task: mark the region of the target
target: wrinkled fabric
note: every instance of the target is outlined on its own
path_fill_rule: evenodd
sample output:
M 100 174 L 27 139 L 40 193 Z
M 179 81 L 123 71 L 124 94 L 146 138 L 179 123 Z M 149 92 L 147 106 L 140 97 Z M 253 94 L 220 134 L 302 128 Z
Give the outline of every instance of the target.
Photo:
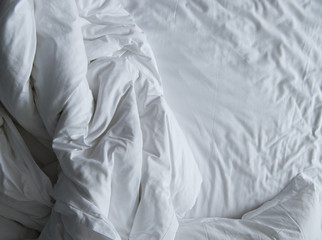
M 178 220 L 194 203 L 200 188 L 201 177 L 192 155 L 183 135 L 164 99 L 160 80 L 153 56 L 142 32 L 132 21 L 128 13 L 124 11 L 117 1 L 70 2 L 52 1 L 13 1 L 1 5 L 4 37 L 1 54 L 4 61 L 1 70 L 7 75 L 1 78 L 1 90 L 10 95 L 1 94 L 1 102 L 23 128 L 36 137 L 42 137 L 41 142 L 52 142 L 52 148 L 59 162 L 59 177 L 52 190 L 50 184 L 46 196 L 52 195 L 54 200 L 47 203 L 49 210 L 53 206 L 49 217 L 47 208 L 44 222 L 36 226 L 30 225 L 25 226 L 40 232 L 40 239 L 173 239 L 178 226 Z M 22 17 L 28 20 L 22 32 L 16 25 Z M 45 177 L 39 172 L 32 175 L 42 183 L 41 177 Z M 30 183 L 24 182 L 26 186 L 38 192 Z M 18 33 L 23 38 L 12 41 Z M 27 177 L 33 174 L 28 170 L 24 170 Z M 4 207 L 3 217 L 10 210 Z M 16 216 L 15 220 L 25 225 L 25 223 Z M 11 172 L 3 171 L 2 174 L 11 176 Z M 22 154 L 18 147 L 12 151 Z M 10 54 L 4 49 L 11 49 L 14 54 Z M 8 186 L 4 185 L 2 189 L 4 193 Z M 11 23 L 17 27 L 10 29 Z M 5 164 L 9 159 L 1 159 Z M 29 59 L 20 59 L 22 55 Z M 14 185 L 18 181 L 13 179 Z M 24 105 L 20 107 L 21 100 Z
M 6 239 L 185 239 L 321 239 L 322 206 L 321 185 L 321 94 L 318 77 L 321 71 L 317 31 L 322 27 L 319 15 L 321 8 L 317 1 L 240 1 L 233 3 L 206 0 L 182 1 L 122 1 L 146 33 L 153 48 L 153 53 L 144 34 L 117 0 L 78 0 L 72 1 L 12 0 L 0 2 L 0 237 Z M 161 67 L 160 74 L 156 64 L 154 52 Z M 178 124 L 167 101 L 178 119 Z
M 322 223 L 322 201 L 321 176 L 317 169 L 307 169 L 296 177 L 276 196 L 271 200 L 266 202 L 258 208 L 243 215 L 241 219 L 216 218 L 194 219 L 187 219 L 181 222 L 176 238 L 178 240 L 183 239 L 188 240 L 192 239 L 209 240 L 207 239 L 217 240 L 228 239 L 233 240 L 255 240 L 259 239 L 276 240 L 307 239 L 317 240 L 321 239 L 322 233 L 321 225 Z
M 307 168 L 315 167 L 322 172 L 322 120 L 321 116 L 322 106 L 321 76 L 322 72 L 322 5 L 320 0 L 276 0 L 272 1 L 246 0 L 231 1 L 223 0 L 164 0 L 160 1 L 142 0 L 122 0 L 126 9 L 132 15 L 134 20 L 145 32 L 153 50 L 163 82 L 165 97 L 184 133 L 203 176 L 203 183 L 195 205 L 185 216 L 189 218 L 217 217 L 230 218 L 241 218 L 243 214 L 271 199 L 287 185 L 293 177 Z

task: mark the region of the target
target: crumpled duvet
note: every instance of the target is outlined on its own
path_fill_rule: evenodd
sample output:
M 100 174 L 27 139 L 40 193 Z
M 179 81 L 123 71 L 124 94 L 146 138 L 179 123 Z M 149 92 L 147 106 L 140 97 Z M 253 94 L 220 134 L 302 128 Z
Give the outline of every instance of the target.
M 16 0 L 0 2 L 1 60 L 0 69 L 1 129 L 1 172 L 0 219 L 2 228 L 6 228 L 4 239 L 35 238 L 40 233 L 39 239 L 173 239 L 178 227 L 178 221 L 194 203 L 200 188 L 201 177 L 185 139 L 163 96 L 161 83 L 154 59 L 143 33 L 132 21 L 129 15 L 117 1 L 88 1 L 82 0 L 70 1 Z M 28 143 L 38 150 L 31 152 Z
M 307 169 L 294 178 L 276 197 L 254 210 L 244 214 L 241 219 L 215 218 L 185 219 L 185 215 L 194 205 L 202 183 L 202 178 L 186 140 L 163 96 L 162 85 L 152 52 L 142 31 L 134 24 L 129 15 L 116 0 L 77 0 L 73 1 L 11 0 L 0 2 L 0 193 L 0 239 L 130 239 L 197 240 L 248 239 L 301 239 L 320 240 L 322 233 L 322 179 L 319 169 Z
M 224 239 L 235 240 L 283 240 L 304 239 L 317 240 L 321 239 L 322 233 L 322 194 L 321 187 L 322 181 L 320 172 L 315 168 L 309 168 L 302 172 L 292 179 L 288 185 L 276 196 L 271 200 L 266 202 L 258 208 L 243 215 L 241 219 L 217 218 L 191 219 L 187 219 L 183 220 L 177 233 L 176 239 L 193 240 L 220 240 Z

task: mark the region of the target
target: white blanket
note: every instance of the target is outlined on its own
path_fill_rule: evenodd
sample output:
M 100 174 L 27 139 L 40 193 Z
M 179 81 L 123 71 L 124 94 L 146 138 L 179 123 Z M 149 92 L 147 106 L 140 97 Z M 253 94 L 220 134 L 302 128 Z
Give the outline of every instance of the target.
M 243 112 L 238 110 L 237 120 L 210 119 L 212 131 L 196 145 L 192 143 L 201 139 L 190 135 L 197 127 L 203 137 L 203 124 L 187 124 L 190 120 L 202 121 L 202 117 L 194 117 L 184 120 L 178 115 L 192 148 L 188 144 L 164 97 L 162 83 L 153 54 L 142 30 L 135 25 L 130 16 L 117 0 L 77 0 L 73 1 L 14 0 L 0 2 L 0 180 L 0 239 L 149 239 L 178 240 L 201 239 L 321 239 L 322 217 L 321 174 L 318 169 L 308 169 L 293 179 L 281 193 L 255 210 L 243 213 L 241 219 L 213 216 L 214 211 L 220 215 L 240 215 L 240 210 L 249 207 L 244 199 L 249 199 L 250 206 L 282 187 L 277 184 L 259 198 L 245 194 L 240 202 L 231 198 L 246 189 L 245 178 L 242 174 L 233 176 L 225 164 L 242 167 L 245 162 L 238 163 L 236 158 L 229 158 L 232 148 L 223 143 L 215 146 L 212 141 L 226 131 L 225 126 L 240 120 L 246 128 L 250 123 L 244 123 Z M 228 101 L 234 83 L 241 87 L 230 64 L 226 69 L 224 65 L 235 61 L 228 52 L 218 64 L 224 75 L 225 71 L 235 80 L 219 87 L 209 77 L 209 85 L 192 85 L 198 90 L 205 88 L 222 90 L 214 99 L 221 105 L 221 116 L 231 116 L 223 108 L 232 105 L 235 110 L 242 105 L 234 99 Z M 184 4 L 177 1 L 169 22 L 181 21 L 180 14 L 188 14 L 187 19 L 202 19 L 196 26 L 209 27 L 207 17 L 212 16 L 208 6 L 202 0 Z M 177 40 L 170 49 L 185 49 L 188 63 L 194 55 L 211 59 L 206 50 L 201 54 L 187 50 L 194 40 L 185 39 L 183 34 L 178 38 L 175 34 L 169 41 Z M 200 106 L 196 97 L 185 91 L 177 106 L 184 107 L 184 112 L 196 115 Z M 276 168 L 263 174 L 254 160 L 250 165 L 254 180 L 275 174 Z M 249 63 L 261 57 L 254 51 L 249 61 L 238 67 L 236 71 L 245 72 L 250 69 Z M 228 132 L 229 143 L 237 146 L 231 155 L 242 156 L 238 142 L 244 137 L 233 139 Z M 199 79 L 193 70 L 183 73 L 178 69 L 173 76 L 180 78 L 186 75 L 187 79 Z M 168 57 L 171 61 L 161 63 L 185 68 L 181 62 L 177 62 L 175 53 L 170 53 Z M 205 19 L 181 11 L 184 7 L 207 14 Z M 289 181 L 292 174 L 314 164 L 294 168 L 282 181 Z M 207 73 L 207 66 L 196 58 L 195 66 Z M 256 141 L 257 129 L 253 124 L 254 130 L 249 130 L 251 140 Z M 211 148 L 210 159 L 216 159 L 211 163 L 203 160 L 208 153 L 208 143 Z M 173 83 L 176 89 L 189 89 L 178 81 Z M 236 44 L 237 52 L 250 50 L 243 45 Z M 215 199 L 219 192 L 226 194 L 225 201 Z M 155 21 L 167 24 L 169 20 L 153 16 Z M 247 95 L 246 90 L 241 88 L 240 98 Z M 141 14 L 149 24 L 148 13 Z M 205 100 L 210 99 L 206 90 L 203 96 Z M 203 37 L 212 31 L 199 32 Z M 317 162 L 320 156 L 314 156 L 311 161 Z M 220 54 L 226 53 L 224 49 L 217 49 Z M 228 25 L 235 31 L 239 33 L 237 27 Z M 244 132 L 238 126 L 235 133 Z M 316 129 L 315 135 L 320 136 L 320 129 Z M 213 119 L 215 111 L 208 111 Z M 214 130 L 216 122 L 221 130 Z M 166 2 L 159 4 L 168 9 Z M 195 161 L 194 155 L 201 169 L 201 173 Z M 144 12 L 144 5 L 137 8 Z M 275 182 L 272 176 L 267 182 Z M 227 153 L 220 156 L 220 150 Z M 261 181 L 257 186 L 265 186 Z M 316 100 L 320 97 L 315 91 Z M 232 17 L 235 10 L 232 6 Z
M 8 112 L 1 110 L 3 118 L 1 145 L 1 215 L 7 223 L 20 231 L 12 229 L 9 234 L 16 234 L 26 228 L 42 231 L 39 239 L 173 239 L 178 226 L 177 219 L 193 206 L 200 187 L 201 179 L 200 174 L 184 138 L 163 97 L 161 85 L 151 52 L 143 35 L 117 1 L 35 1 L 23 0 L 1 2 L 1 101 Z M 60 165 L 59 177 L 52 190 L 49 180 L 35 163 L 9 117 L 9 113 L 21 126 L 46 146 L 51 143 Z M 54 198 L 54 204 L 50 201 L 49 193 Z M 48 215 L 52 204 L 53 208 L 48 219 Z

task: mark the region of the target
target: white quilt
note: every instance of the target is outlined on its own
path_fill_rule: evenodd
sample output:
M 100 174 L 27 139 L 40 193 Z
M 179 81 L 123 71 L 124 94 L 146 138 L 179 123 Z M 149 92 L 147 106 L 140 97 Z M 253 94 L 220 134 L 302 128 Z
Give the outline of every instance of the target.
M 30 229 L 41 232 L 40 239 L 173 239 L 178 226 L 177 219 L 193 206 L 200 187 L 201 177 L 184 138 L 163 97 L 161 85 L 152 55 L 143 35 L 117 1 L 49 1 L 35 1 L 23 0 L 1 2 L 1 101 L 6 110 L 2 107 L 1 112 L 3 123 L 1 129 L 1 205 L 0 214 L 4 223 L 1 233 L 8 234 L 4 239 L 17 239 L 20 233 L 33 233 Z M 46 147 L 52 142 L 52 148 L 58 159 L 60 168 L 57 183 L 52 187 L 49 179 L 36 164 L 15 127 L 12 118 Z
M 259 15 L 253 14 L 245 15 L 245 5 L 235 6 L 219 1 L 212 5 L 206 1 L 123 1 L 131 16 L 118 0 L 50 0 L 7 0 L 0 3 L 0 239 L 103 239 L 163 240 L 282 239 L 322 239 L 322 228 L 321 123 L 321 88 L 315 61 L 320 63 L 319 48 L 314 44 L 322 39 L 309 31 L 319 29 L 320 24 L 303 30 L 295 17 L 299 31 L 289 31 L 300 36 L 291 38 L 291 43 L 307 39 L 301 51 L 297 49 L 290 54 L 283 44 L 266 59 L 262 53 L 270 43 L 275 44 L 274 37 L 262 43 L 249 44 L 256 37 L 274 36 L 273 24 L 280 31 L 286 27 L 265 22 L 271 7 L 264 7 Z M 264 66 L 273 66 L 280 57 L 281 63 L 272 75 L 277 80 L 272 82 Z M 289 76 L 288 67 L 296 82 L 302 73 L 306 81 L 302 84 L 288 85 Z M 150 38 L 156 60 L 144 33 L 133 21 L 131 14 Z M 290 8 L 288 16 L 303 16 L 298 8 Z M 247 19 L 242 30 L 249 30 L 248 38 L 243 36 L 239 19 Z M 285 147 L 284 135 L 288 145 L 281 158 L 276 152 Z M 299 61 L 288 59 L 295 53 L 302 54 Z M 283 119 L 281 112 L 289 108 L 293 109 Z M 286 43 L 289 37 L 282 35 L 282 43 Z M 302 62 L 307 64 L 297 72 L 297 68 Z M 274 89 L 276 85 L 281 87 L 275 95 Z M 161 77 L 156 63 L 161 65 Z M 168 92 L 163 95 L 163 83 Z M 240 82 L 245 76 L 245 86 Z M 305 17 L 310 24 L 313 19 Z M 259 101 L 257 93 L 263 94 Z M 254 34 L 254 29 L 259 31 L 259 35 Z M 236 36 L 244 41 L 236 41 Z M 256 0 L 254 4 L 260 9 Z

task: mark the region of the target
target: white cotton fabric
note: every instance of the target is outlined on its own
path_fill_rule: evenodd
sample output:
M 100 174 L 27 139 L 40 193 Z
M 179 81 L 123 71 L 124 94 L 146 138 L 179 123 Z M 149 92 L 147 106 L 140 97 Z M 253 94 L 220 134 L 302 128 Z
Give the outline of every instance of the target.
M 309 169 L 294 178 L 281 193 L 258 208 L 245 214 L 241 219 L 214 218 L 187 220 L 183 221 L 180 226 L 177 234 L 176 239 L 182 239 L 189 240 L 195 239 L 206 240 L 210 239 L 215 240 L 222 240 L 226 239 L 233 240 L 255 240 L 259 239 L 276 240 L 307 239 L 317 240 L 321 238 L 322 234 L 321 223 L 322 225 L 321 205 L 322 201 L 321 180 L 321 174 L 314 169 Z
M 203 176 L 201 191 L 193 209 L 185 215 L 189 218 L 218 217 L 239 218 L 245 213 L 258 207 L 263 203 L 271 199 L 287 185 L 291 179 L 304 169 L 314 167 L 322 171 L 322 117 L 322 93 L 321 89 L 322 57 L 321 33 L 322 29 L 322 6 L 320 0 L 276 0 L 272 1 L 248 0 L 229 1 L 225 0 L 164 0 L 160 1 L 140 0 L 123 0 L 124 5 L 135 21 L 145 33 L 155 55 L 163 82 L 165 96 L 183 130 Z
M 36 34 L 33 2 L 28 0 L 22 1 L 2 1 L 0 7 L 1 15 L 0 37 L 1 35 L 1 60 L 0 64 L 1 78 L 0 98 L 2 103 L 6 106 L 11 115 L 26 129 L 42 141 L 46 140 L 47 135 L 43 128 L 43 124 L 38 113 L 35 105 L 33 101 L 33 96 L 32 91 L 33 85 L 29 78 L 33 67 L 33 60 L 35 56 L 36 46 Z
M 318 0 L 252 1 L 199 0 L 161 1 L 139 0 L 77 0 L 73 1 L 12 0 L 0 2 L 0 234 L 3 239 L 131 239 L 135 240 L 244 239 L 322 239 L 321 173 L 322 167 L 321 147 L 322 65 L 321 55 L 322 5 Z
M 27 112 L 36 109 L 36 115 L 24 114 L 21 125 L 37 139 L 41 132 L 45 143 L 52 140 L 52 147 L 57 157 L 61 170 L 52 191 L 50 184 L 46 193 L 24 179 L 24 185 L 34 191 L 31 197 L 41 193 L 47 197 L 47 211 L 43 221 L 37 225 L 27 224 L 24 218 L 18 219 L 22 209 L 14 207 L 17 212 L 15 220 L 28 228 L 41 232 L 39 239 L 173 239 L 178 227 L 178 219 L 193 206 L 200 188 L 201 178 L 198 168 L 182 133 L 163 97 L 162 89 L 153 56 L 141 30 L 133 23 L 130 17 L 117 1 L 70 2 L 52 1 L 25 1 L 21 0 L 2 4 L 4 27 L 7 23 L 18 24 L 22 16 L 28 18 L 27 27 L 21 31 L 16 28 L 4 28 L 2 39 L 4 65 L 2 69 L 9 77 L 1 78 L 2 90 L 10 95 L 18 93 L 16 98 L 9 98 L 6 94 L 1 95 L 1 101 L 7 109 L 20 124 L 19 114 L 14 116 L 16 109 L 10 107 L 18 105 L 24 95 L 20 96 L 21 88 L 12 87 L 23 81 L 23 87 L 29 90 L 24 104 L 32 109 L 22 108 Z M 50 180 L 40 171 L 34 174 L 27 169 L 23 170 L 28 180 L 32 176 L 42 184 Z M 30 37 L 27 43 L 22 40 L 9 41 L 17 36 Z M 19 147 L 1 144 L 5 148 L 14 147 L 13 152 L 22 153 Z M 17 48 L 12 47 L 13 55 L 3 49 L 16 43 Z M 2 217 L 7 217 L 10 210 L 3 205 Z M 16 174 L 2 170 L 3 175 L 14 178 Z M 10 162 L 10 157 L 1 159 L 2 167 Z M 25 69 L 20 68 L 19 61 L 29 64 Z M 30 50 L 28 59 L 18 58 Z M 1 192 L 5 195 L 9 186 L 4 185 Z M 30 44 L 34 47 L 25 51 L 25 44 Z M 14 73 L 24 72 L 21 78 Z M 35 115 L 41 124 L 33 121 Z M 12 179 L 13 184 L 17 184 L 18 179 Z M 54 202 L 50 201 L 49 195 L 53 196 Z M 22 201 L 28 196 L 22 195 Z M 97 51 L 92 51 L 94 44 Z M 3 109 L 3 116 L 7 113 Z M 20 15 L 15 14 L 19 10 Z

